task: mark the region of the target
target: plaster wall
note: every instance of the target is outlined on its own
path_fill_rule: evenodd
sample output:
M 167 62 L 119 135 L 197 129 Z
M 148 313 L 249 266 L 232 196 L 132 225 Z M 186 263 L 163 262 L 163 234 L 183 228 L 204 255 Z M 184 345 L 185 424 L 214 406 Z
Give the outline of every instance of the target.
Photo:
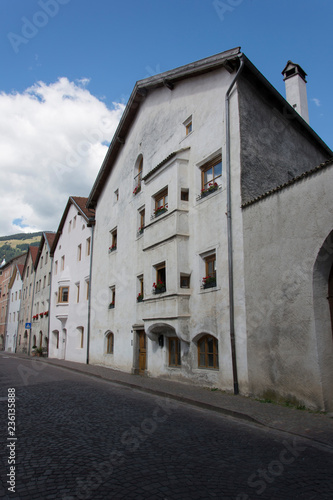
M 90 277 L 90 255 L 87 255 L 87 239 L 91 237 L 91 228 L 87 227 L 87 221 L 78 211 L 74 204 L 71 204 L 53 256 L 52 283 L 50 306 L 49 356 L 79 362 L 86 362 L 87 348 L 88 310 L 87 288 Z M 67 303 L 59 303 L 59 287 L 69 287 L 69 298 Z M 81 244 L 81 260 L 78 259 L 78 248 Z M 62 269 L 61 261 L 64 255 L 65 260 L 64 269 Z M 83 330 L 83 343 L 81 343 L 81 334 Z M 79 287 L 79 301 L 78 298 L 78 285 Z M 59 335 L 59 342 L 56 336 Z
M 225 69 L 177 83 L 173 91 L 163 88 L 150 92 L 141 106 L 98 202 L 96 209 L 96 219 L 92 276 L 92 295 L 94 299 L 91 327 L 90 363 L 108 365 L 121 370 L 131 371 L 137 358 L 137 330 L 143 329 L 148 333 L 147 356 L 147 372 L 151 375 L 198 381 L 203 384 L 212 385 L 228 390 L 232 388 L 232 374 L 229 333 L 228 290 L 225 171 L 219 181 L 220 188 L 208 197 L 199 199 L 201 188 L 201 166 L 215 155 L 225 151 L 224 106 L 225 93 L 233 77 Z M 232 159 L 235 196 L 235 231 L 241 232 L 240 187 L 238 103 L 236 91 L 231 101 L 232 136 L 233 140 Z M 197 341 L 205 332 L 219 339 L 220 370 L 197 369 Z M 215 250 L 217 258 L 217 288 L 202 290 L 202 279 L 205 275 L 204 255 Z M 181 340 L 182 354 L 182 368 L 168 367 L 168 336 L 176 336 Z M 165 162 L 142 183 L 141 191 L 133 196 L 136 161 L 139 155 L 143 155 L 143 178 L 172 153 L 177 151 L 176 155 Z M 166 265 L 166 292 L 158 296 L 153 293 L 152 285 L 156 280 L 156 266 L 162 263 Z M 155 195 L 168 187 L 168 212 L 154 218 Z M 247 384 L 246 345 L 243 341 L 240 350 L 240 374 L 244 388 Z M 114 334 L 114 354 L 106 354 L 106 334 L 111 330 Z M 145 228 L 143 234 L 138 237 L 139 211 L 145 207 Z M 140 292 L 138 276 L 144 276 L 144 301 L 136 304 L 136 296 Z M 190 287 L 186 289 L 180 287 L 180 273 L 190 276 Z M 117 250 L 109 253 L 112 238 L 111 233 L 117 228 Z M 184 122 L 192 115 L 193 131 L 186 136 Z M 241 305 L 237 312 L 239 325 L 245 323 L 245 310 Z M 111 287 L 115 287 L 116 300 L 114 309 L 107 309 L 113 292 Z M 181 189 L 188 189 L 188 201 L 180 200 Z M 158 338 L 162 333 L 165 337 L 163 346 L 158 345 Z M 243 284 L 241 275 L 237 289 L 242 288 Z M 241 241 L 236 251 L 242 253 Z M 238 270 L 242 270 L 242 256 Z M 118 189 L 119 199 L 114 195 Z
M 333 260 L 332 246 L 322 247 L 332 231 L 332 218 L 331 187 L 333 183 L 333 168 L 330 166 L 248 207 L 243 210 L 247 325 L 249 378 L 250 388 L 253 394 L 275 399 L 281 399 L 320 409 L 332 409 L 333 384 L 332 379 L 333 354 L 331 325 L 327 298 L 328 276 Z M 318 259 L 321 254 L 323 263 Z

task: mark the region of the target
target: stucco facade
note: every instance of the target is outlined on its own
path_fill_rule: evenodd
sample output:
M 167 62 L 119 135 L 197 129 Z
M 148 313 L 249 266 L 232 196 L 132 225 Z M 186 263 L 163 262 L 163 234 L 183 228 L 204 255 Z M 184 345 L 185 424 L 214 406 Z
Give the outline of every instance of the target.
M 9 285 L 9 298 L 7 318 L 6 333 L 5 350 L 9 352 L 15 352 L 16 348 L 16 342 L 18 329 L 20 305 L 21 301 L 22 285 L 23 264 L 14 264 L 12 274 Z
M 333 162 L 328 162 L 307 175 L 243 208 L 248 351 L 250 388 L 252 393 L 261 395 L 267 398 L 287 400 L 302 405 L 333 410 L 333 360 L 332 327 L 328 297 L 329 278 L 333 261 L 333 243 L 332 232 L 333 208 L 332 204 Z
M 22 289 L 20 309 L 18 331 L 17 348 L 17 352 L 28 353 L 29 351 L 31 329 L 26 328 L 26 323 L 32 323 L 32 312 L 35 282 L 35 265 L 38 249 L 38 248 L 30 245 L 25 261 L 22 280 Z
M 89 211 L 84 208 L 87 199 L 79 197 L 70 197 L 66 207 L 52 246 L 51 255 L 53 259 L 52 272 L 52 280 L 50 304 L 49 356 L 79 362 L 86 362 L 87 354 L 88 310 L 92 232 Z

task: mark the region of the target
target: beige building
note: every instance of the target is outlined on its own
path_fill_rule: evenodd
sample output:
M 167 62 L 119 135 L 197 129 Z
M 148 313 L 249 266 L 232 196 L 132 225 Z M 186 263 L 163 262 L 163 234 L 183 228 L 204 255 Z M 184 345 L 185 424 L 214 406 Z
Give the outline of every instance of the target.
M 35 262 L 35 278 L 34 293 L 32 315 L 31 343 L 30 348 L 42 348 L 44 353 L 47 354 L 48 350 L 48 342 L 49 334 L 48 330 L 49 322 L 49 309 L 51 282 L 51 268 L 52 264 L 51 253 L 51 248 L 55 237 L 55 233 L 45 232 L 42 235 Z

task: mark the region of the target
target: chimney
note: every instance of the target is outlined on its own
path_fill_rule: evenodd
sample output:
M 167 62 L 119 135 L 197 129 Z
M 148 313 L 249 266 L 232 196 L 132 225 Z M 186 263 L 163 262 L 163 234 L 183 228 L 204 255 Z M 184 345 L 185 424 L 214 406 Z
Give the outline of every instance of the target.
M 282 74 L 284 77 L 286 92 L 286 99 L 289 103 L 300 115 L 309 125 L 309 119 L 307 99 L 306 84 L 306 74 L 302 68 L 298 65 L 289 60 L 286 66 L 282 72 Z

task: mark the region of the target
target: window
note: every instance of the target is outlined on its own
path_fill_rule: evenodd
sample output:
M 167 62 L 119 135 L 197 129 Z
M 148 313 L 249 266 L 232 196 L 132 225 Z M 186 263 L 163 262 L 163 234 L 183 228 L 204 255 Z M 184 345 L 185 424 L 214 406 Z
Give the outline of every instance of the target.
M 58 261 L 55 261 L 55 269 L 54 274 L 56 275 L 58 271 Z
M 135 195 L 141 191 L 142 176 L 143 166 L 143 159 L 142 155 L 140 155 L 137 160 L 136 164 L 134 182 L 134 187 L 133 194 Z
M 48 278 L 48 285 L 50 285 L 51 278 L 51 274 L 49 271 Z
M 181 274 L 180 277 L 180 287 L 183 288 L 190 288 L 190 277 L 189 275 Z
M 46 274 L 43 279 L 43 288 L 47 287 L 46 286 Z
M 116 250 L 117 248 L 117 229 L 115 229 L 111 231 L 111 246 L 109 247 L 109 251 L 111 252 Z
M 192 115 L 184 122 L 183 123 L 184 127 L 185 125 L 185 130 L 186 136 L 188 135 L 192 132 L 193 128 Z
M 139 291 L 137 295 L 137 302 L 142 302 L 142 301 L 144 297 L 144 282 L 143 275 L 139 276 L 138 277 L 138 285 Z
M 210 335 L 206 335 L 198 341 L 198 368 L 209 368 L 218 369 L 219 365 L 218 364 L 218 340 Z
M 204 258 L 205 266 L 205 276 L 202 281 L 203 287 L 204 289 L 208 288 L 215 287 L 217 283 L 216 268 L 216 254 L 214 253 L 209 255 Z
M 89 293 L 90 281 L 88 280 L 86 280 L 86 300 L 90 299 L 89 298 Z
M 77 290 L 76 296 L 77 300 L 77 303 L 79 303 L 80 295 L 80 283 L 78 283 L 76 284 Z
M 84 328 L 82 327 L 78 327 L 79 337 L 79 347 L 82 348 L 83 348 L 84 342 Z
M 48 260 L 48 252 L 46 252 L 45 257 L 45 266 L 47 264 Z
M 156 282 L 153 283 L 153 290 L 155 294 L 162 293 L 166 291 L 166 269 L 165 262 L 162 263 L 155 266 L 156 272 Z
M 218 183 L 222 175 L 222 159 L 221 154 L 204 165 L 201 169 L 201 189 L 202 187 L 201 195 L 205 195 L 216 190 L 218 187 Z
M 189 190 L 187 189 L 181 189 L 181 200 L 184 201 L 188 201 L 189 199 Z
M 111 296 L 111 300 L 109 305 L 109 309 L 113 309 L 115 306 L 115 301 L 116 295 L 115 286 L 111 286 L 113 287 L 110 287 Z
M 76 226 L 76 222 L 77 216 L 74 216 L 73 221 L 73 230 Z
M 80 261 L 81 261 L 82 247 L 82 245 L 80 244 L 78 245 L 77 254 L 77 260 Z
M 112 332 L 109 332 L 106 337 L 106 353 L 109 354 L 113 354 L 114 342 L 114 336 Z
M 168 187 L 161 192 L 157 195 L 155 197 L 155 209 L 154 213 L 155 217 L 156 217 L 167 211 L 168 207 Z
M 181 366 L 181 344 L 180 340 L 176 337 L 170 337 L 169 340 L 169 366 Z
M 90 237 L 86 239 L 86 256 L 89 256 L 90 255 L 91 247 L 91 239 Z
M 65 256 L 62 256 L 61 259 L 61 271 L 63 271 L 65 267 Z
M 68 230 L 69 233 L 71 231 L 72 221 L 69 221 Z
M 143 209 L 139 210 L 139 222 L 138 235 L 142 234 L 144 232 L 145 224 L 145 208 L 141 208 Z
M 43 266 L 43 257 L 41 257 L 41 261 L 40 268 L 44 267 Z
M 58 296 L 58 303 L 68 303 L 69 295 L 69 287 L 67 286 L 63 287 L 59 287 Z
M 118 202 L 119 198 L 119 189 L 116 189 L 114 193 L 114 201 L 115 203 Z

